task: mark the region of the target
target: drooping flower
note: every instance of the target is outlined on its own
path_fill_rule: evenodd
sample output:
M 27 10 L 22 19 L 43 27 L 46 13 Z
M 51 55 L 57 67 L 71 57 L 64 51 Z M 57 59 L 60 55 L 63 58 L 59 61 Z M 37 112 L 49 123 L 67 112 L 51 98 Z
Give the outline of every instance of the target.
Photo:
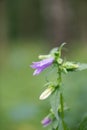
M 44 118 L 41 122 L 44 127 L 48 126 L 52 121 L 48 116 Z
M 33 69 L 36 69 L 33 74 L 33 75 L 37 75 L 41 73 L 43 70 L 52 65 L 52 64 L 54 60 L 54 58 L 52 57 L 48 58 L 47 58 L 38 62 L 33 62 L 31 66 Z

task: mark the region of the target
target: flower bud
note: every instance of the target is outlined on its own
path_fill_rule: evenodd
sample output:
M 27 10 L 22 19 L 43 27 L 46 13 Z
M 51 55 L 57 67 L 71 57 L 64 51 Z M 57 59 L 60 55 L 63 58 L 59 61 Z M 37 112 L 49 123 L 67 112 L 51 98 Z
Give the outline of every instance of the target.
M 44 118 L 41 122 L 44 127 L 48 126 L 52 121 L 48 116 Z
M 57 60 L 58 64 L 61 64 L 63 61 L 63 59 L 59 58 Z
M 52 56 L 50 55 L 39 55 L 38 57 L 39 59 L 43 59 L 50 58 Z
M 64 64 L 63 62 L 63 67 L 68 71 L 72 71 L 78 68 L 79 67 L 78 64 L 77 64 L 70 62 L 65 62 Z
M 52 85 L 51 87 L 49 87 L 43 92 L 42 93 L 39 98 L 40 100 L 44 100 L 44 99 L 48 98 L 55 89 Z

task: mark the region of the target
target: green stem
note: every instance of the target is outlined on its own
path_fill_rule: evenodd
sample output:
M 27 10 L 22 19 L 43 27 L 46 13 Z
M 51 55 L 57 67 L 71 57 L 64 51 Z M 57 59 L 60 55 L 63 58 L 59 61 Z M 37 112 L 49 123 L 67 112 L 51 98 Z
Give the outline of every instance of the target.
M 64 120 L 64 107 L 63 94 L 61 90 L 60 95 L 60 100 L 61 112 L 62 125 L 64 130 L 66 130 Z M 58 70 L 58 79 L 57 79 L 59 87 L 61 86 L 62 80 L 61 67 L 59 65 Z
M 61 92 L 60 94 L 60 98 L 61 110 L 61 116 L 63 120 L 64 118 L 64 111 L 63 100 L 63 96 Z
M 63 95 L 64 94 L 60 93 L 60 99 L 61 111 L 61 115 L 62 121 L 63 129 L 66 130 L 65 124 L 64 121 L 64 104 L 63 99 Z
M 61 86 L 62 78 L 61 73 L 61 69 L 62 68 L 58 67 L 58 76 L 57 81 L 59 86 Z

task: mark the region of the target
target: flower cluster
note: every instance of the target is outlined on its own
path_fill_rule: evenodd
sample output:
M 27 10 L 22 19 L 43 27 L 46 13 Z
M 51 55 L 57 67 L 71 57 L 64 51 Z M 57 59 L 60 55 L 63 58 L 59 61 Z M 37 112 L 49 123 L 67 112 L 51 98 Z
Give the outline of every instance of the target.
M 51 111 L 50 111 L 49 115 L 44 118 L 41 122 L 44 127 L 49 126 L 47 125 L 51 124 L 53 125 L 53 129 L 55 130 L 60 127 L 58 122 L 63 122 L 61 123 L 63 130 L 66 130 L 65 127 L 66 126 L 64 120 L 64 111 L 66 110 L 67 106 L 63 104 L 65 104 L 65 103 L 63 99 L 63 94 L 60 90 L 62 79 L 62 75 L 60 74 L 65 73 L 66 73 L 79 70 L 87 69 L 87 64 L 83 64 L 67 61 L 63 60 L 61 57 L 61 51 L 63 47 L 66 44 L 64 43 L 58 48 L 56 48 L 52 49 L 48 55 L 40 55 L 39 57 L 40 61 L 36 62 L 33 62 L 32 65 L 29 65 L 34 69 L 36 70 L 34 71 L 33 75 L 39 75 L 42 71 L 51 66 L 54 65 L 57 69 L 58 78 L 57 78 L 55 83 L 51 82 L 50 82 L 45 86 L 47 87 L 44 92 L 43 91 L 39 98 L 41 100 L 43 100 L 49 97 L 50 96 Z M 55 127 L 54 125 L 55 123 L 53 122 L 57 121 Z

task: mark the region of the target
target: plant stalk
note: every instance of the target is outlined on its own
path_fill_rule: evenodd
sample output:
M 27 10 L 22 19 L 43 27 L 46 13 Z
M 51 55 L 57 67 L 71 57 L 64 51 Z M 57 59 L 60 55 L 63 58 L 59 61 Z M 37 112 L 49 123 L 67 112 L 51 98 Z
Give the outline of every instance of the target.
M 60 100 L 61 112 L 61 118 L 62 122 L 63 130 L 67 130 L 66 129 L 64 121 L 64 107 L 63 94 L 61 90 L 60 95 Z M 62 81 L 62 75 L 61 66 L 58 66 L 58 79 L 57 79 L 59 87 L 60 88 Z

